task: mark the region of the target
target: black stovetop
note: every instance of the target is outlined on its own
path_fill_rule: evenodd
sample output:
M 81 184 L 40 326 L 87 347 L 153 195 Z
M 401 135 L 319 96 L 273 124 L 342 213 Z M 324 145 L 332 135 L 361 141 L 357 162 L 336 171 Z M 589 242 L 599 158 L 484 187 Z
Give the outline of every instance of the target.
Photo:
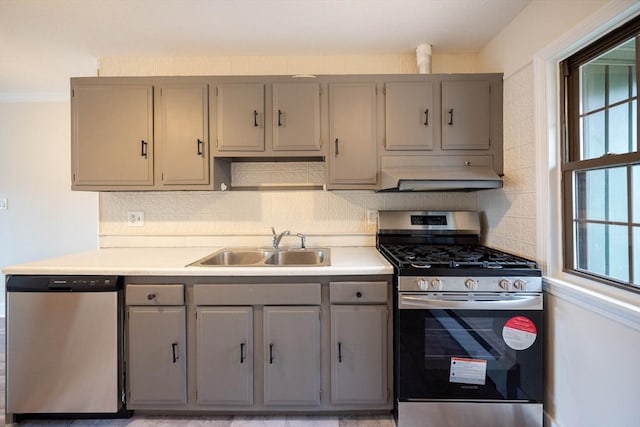
M 384 243 L 379 245 L 379 249 L 392 264 L 398 269 L 422 269 L 437 268 L 464 269 L 468 268 L 481 269 L 498 269 L 502 270 L 511 269 L 538 269 L 536 262 L 501 251 L 477 244 L 417 244 L 395 243 Z

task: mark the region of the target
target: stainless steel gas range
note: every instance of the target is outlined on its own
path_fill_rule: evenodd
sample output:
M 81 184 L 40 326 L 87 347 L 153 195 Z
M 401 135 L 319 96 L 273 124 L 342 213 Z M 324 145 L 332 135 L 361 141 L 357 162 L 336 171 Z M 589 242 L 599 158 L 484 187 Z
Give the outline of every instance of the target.
M 462 211 L 381 211 L 379 218 L 377 248 L 395 267 L 395 339 L 394 343 L 396 414 L 399 427 L 440 427 L 444 426 L 467 427 L 541 427 L 543 422 L 542 390 L 543 376 L 543 305 L 541 271 L 533 261 L 480 245 L 480 221 L 478 212 Z

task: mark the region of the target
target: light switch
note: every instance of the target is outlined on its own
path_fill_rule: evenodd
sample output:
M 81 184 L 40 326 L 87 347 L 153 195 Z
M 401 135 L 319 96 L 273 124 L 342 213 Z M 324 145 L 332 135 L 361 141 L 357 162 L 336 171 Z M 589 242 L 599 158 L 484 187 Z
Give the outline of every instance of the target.
M 8 208 L 8 199 L 6 198 L 0 198 L 0 210 L 7 210 Z

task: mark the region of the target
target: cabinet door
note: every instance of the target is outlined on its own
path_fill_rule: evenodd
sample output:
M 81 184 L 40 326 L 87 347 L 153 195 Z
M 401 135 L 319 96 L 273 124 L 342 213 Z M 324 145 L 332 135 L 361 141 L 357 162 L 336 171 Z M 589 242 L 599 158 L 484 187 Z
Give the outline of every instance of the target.
M 219 151 L 264 151 L 264 85 L 260 83 L 240 83 L 238 84 L 223 84 L 218 87 L 217 116 L 217 146 Z
M 336 83 L 329 86 L 330 159 L 329 157 L 330 184 L 376 184 L 376 178 L 376 87 L 375 83 Z
M 385 404 L 388 399 L 387 370 L 387 307 L 383 305 L 359 306 L 351 306 L 331 305 L 331 366 L 332 402 L 336 404 L 349 404 L 358 403 Z
M 180 306 L 141 307 L 128 307 L 128 382 L 129 393 L 128 408 L 134 408 L 138 405 L 165 406 L 181 405 L 186 403 L 186 340 L 185 307 Z
M 196 344 L 197 350 L 197 400 L 199 404 L 232 405 L 253 405 L 253 312 L 252 307 L 198 307 L 196 324 L 197 338 Z
M 321 146 L 320 133 L 320 86 L 316 83 L 276 83 L 272 85 L 273 93 L 273 147 L 275 151 L 288 150 L 320 150 Z
M 209 178 L 208 86 L 204 84 L 192 84 L 190 85 L 165 85 L 159 88 L 157 119 L 159 128 L 158 137 L 158 145 L 161 149 L 162 166 L 161 171 L 162 185 L 209 184 Z
M 429 150 L 433 149 L 435 110 L 433 104 L 432 82 L 397 82 L 395 83 L 387 83 L 385 87 L 385 98 L 386 108 L 385 112 L 386 128 L 386 137 L 385 146 L 387 150 Z
M 319 307 L 315 306 L 294 307 L 276 307 L 270 306 L 264 308 L 264 405 L 316 405 L 320 403 L 320 344 Z
M 490 145 L 490 83 L 486 81 L 444 81 L 442 85 L 442 149 L 488 150 Z
M 106 85 L 92 86 L 75 86 L 72 95 L 72 129 L 73 185 L 153 185 L 153 87 L 149 85 Z

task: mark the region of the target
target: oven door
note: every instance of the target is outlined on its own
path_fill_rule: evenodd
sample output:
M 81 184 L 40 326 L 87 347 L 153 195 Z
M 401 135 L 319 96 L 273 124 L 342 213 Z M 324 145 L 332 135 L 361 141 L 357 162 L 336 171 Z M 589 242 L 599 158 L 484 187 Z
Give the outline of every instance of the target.
M 542 402 L 543 359 L 542 326 L 542 294 L 503 294 L 469 295 L 438 293 L 402 293 L 398 296 L 397 353 L 398 368 L 397 396 L 399 401 L 430 400 L 450 400 Z

